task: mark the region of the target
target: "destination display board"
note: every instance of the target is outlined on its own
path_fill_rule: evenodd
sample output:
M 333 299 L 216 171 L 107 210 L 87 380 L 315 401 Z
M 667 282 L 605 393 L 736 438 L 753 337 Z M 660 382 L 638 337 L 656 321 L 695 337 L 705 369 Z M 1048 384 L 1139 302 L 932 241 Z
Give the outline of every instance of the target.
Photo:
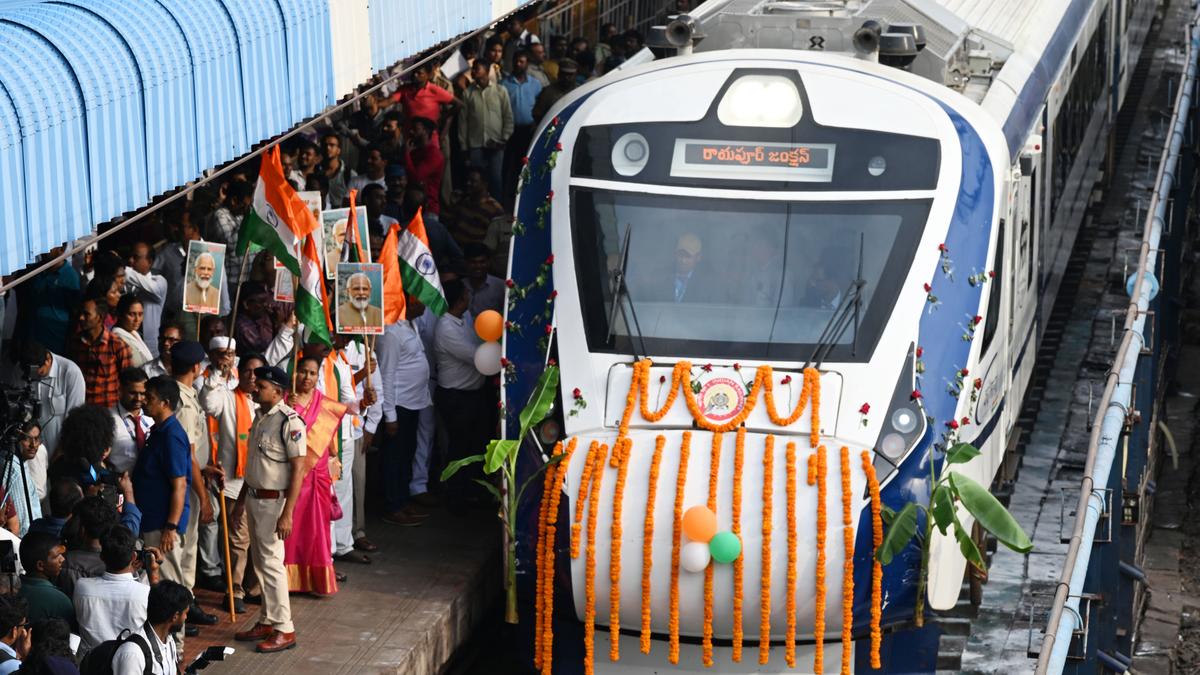
M 836 146 L 832 144 L 817 144 L 707 140 L 699 139 L 676 139 L 671 171 L 671 176 L 710 178 L 718 177 L 748 180 L 778 180 L 808 182 L 828 182 L 832 180 Z

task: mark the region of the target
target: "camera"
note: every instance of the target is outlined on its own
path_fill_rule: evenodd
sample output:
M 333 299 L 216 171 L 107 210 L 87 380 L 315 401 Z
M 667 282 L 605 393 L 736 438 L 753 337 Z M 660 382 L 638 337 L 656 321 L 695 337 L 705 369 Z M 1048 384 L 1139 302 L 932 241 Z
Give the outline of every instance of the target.
M 0 387 L 0 427 L 3 431 L 3 436 L 0 440 L 5 445 L 16 442 L 22 429 L 28 424 L 40 420 L 40 404 L 34 384 L 38 377 L 37 372 L 39 365 L 29 364 L 19 364 L 23 372 L 24 385 Z
M 138 561 L 140 568 L 148 572 L 155 561 L 153 552 L 146 549 L 142 540 L 138 539 L 135 546 Z

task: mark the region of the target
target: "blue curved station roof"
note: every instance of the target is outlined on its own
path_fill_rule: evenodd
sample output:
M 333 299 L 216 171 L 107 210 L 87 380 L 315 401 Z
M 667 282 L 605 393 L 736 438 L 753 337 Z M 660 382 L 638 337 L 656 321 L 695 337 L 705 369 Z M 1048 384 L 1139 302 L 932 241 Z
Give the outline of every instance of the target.
M 243 155 L 257 142 L 270 138 L 323 111 L 374 73 L 424 49 L 485 24 L 517 3 L 486 0 L 55 0 L 0 0 L 0 275 L 17 271 L 51 248 L 92 233 L 96 225 L 146 205 L 154 197 L 195 179 L 204 171 Z

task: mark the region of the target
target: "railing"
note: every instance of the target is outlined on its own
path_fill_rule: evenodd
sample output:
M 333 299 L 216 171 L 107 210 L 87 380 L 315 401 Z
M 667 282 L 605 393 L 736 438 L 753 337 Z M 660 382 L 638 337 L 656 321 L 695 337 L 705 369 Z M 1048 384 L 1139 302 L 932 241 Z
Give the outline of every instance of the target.
M 1145 367 L 1160 359 L 1155 347 L 1162 342 L 1162 332 L 1169 329 L 1162 313 L 1170 302 L 1152 303 L 1159 291 L 1158 278 L 1173 272 L 1164 269 L 1162 242 L 1171 221 L 1180 222 L 1169 209 L 1187 214 L 1191 180 L 1195 167 L 1190 156 L 1196 143 L 1193 127 L 1196 120 L 1195 99 L 1200 41 L 1200 13 L 1195 14 L 1186 30 L 1188 40 L 1184 70 L 1167 127 L 1169 132 L 1161 157 L 1140 245 L 1120 345 L 1107 379 L 1091 434 L 1074 526 L 1042 642 L 1036 671 L 1038 675 L 1056 675 L 1065 671 L 1075 631 L 1083 631 L 1083 649 L 1105 662 L 1112 657 L 1087 644 L 1087 622 L 1091 607 L 1080 608 L 1089 571 L 1101 575 L 1092 565 L 1117 563 L 1105 551 L 1093 558 L 1093 552 L 1105 543 L 1097 541 L 1097 528 L 1104 516 L 1120 515 L 1124 464 L 1118 466 L 1118 475 L 1111 473 L 1124 436 L 1129 455 L 1148 433 L 1149 420 L 1138 419 L 1134 412 L 1139 401 L 1154 407 L 1156 368 Z M 1116 601 L 1117 590 L 1105 589 L 1106 601 Z M 1158 317 L 1149 325 L 1154 335 L 1146 338 L 1147 318 Z M 1151 350 L 1147 359 L 1140 359 L 1144 348 Z M 1182 191 L 1173 199 L 1177 180 Z M 1138 383 L 1151 384 L 1138 391 Z
M 543 40 L 553 35 L 587 38 L 594 46 L 598 39 L 600 28 L 609 23 L 615 24 L 619 32 L 634 28 L 644 35 L 663 11 L 674 4 L 668 0 L 568 0 L 538 14 L 538 31 Z

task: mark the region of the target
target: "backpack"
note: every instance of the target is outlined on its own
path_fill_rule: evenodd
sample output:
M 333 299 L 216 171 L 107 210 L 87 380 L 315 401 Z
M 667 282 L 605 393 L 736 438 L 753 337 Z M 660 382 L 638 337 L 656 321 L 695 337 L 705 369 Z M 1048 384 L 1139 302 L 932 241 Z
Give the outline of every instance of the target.
M 149 645 L 143 637 L 126 629 L 115 639 L 106 641 L 93 648 L 83 659 L 79 666 L 80 675 L 113 675 L 113 661 L 117 650 L 127 642 L 133 642 L 139 646 L 145 659 L 145 667 L 142 675 L 152 675 L 154 661 L 151 655 Z

